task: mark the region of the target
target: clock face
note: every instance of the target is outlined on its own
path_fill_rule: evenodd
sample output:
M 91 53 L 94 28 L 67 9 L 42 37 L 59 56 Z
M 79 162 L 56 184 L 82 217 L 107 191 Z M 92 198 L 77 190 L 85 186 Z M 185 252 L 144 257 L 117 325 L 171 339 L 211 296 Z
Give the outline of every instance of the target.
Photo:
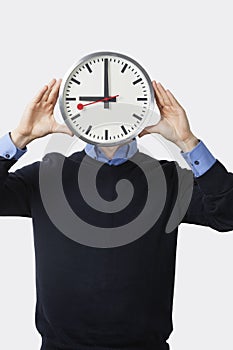
M 151 81 L 143 68 L 136 62 L 130 58 L 121 54 L 109 52 L 100 52 L 86 56 L 71 68 L 63 79 L 60 91 L 59 101 L 61 112 L 66 124 L 73 132 L 76 135 L 87 143 L 109 146 L 124 143 L 138 135 L 147 125 L 148 117 L 153 113 L 154 105 L 154 95 Z

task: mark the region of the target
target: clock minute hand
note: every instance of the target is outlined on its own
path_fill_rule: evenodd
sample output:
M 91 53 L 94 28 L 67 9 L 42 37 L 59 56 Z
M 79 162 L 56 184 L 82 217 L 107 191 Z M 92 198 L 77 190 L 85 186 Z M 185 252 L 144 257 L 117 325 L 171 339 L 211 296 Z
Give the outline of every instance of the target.
M 77 106 L 78 109 L 81 110 L 85 107 L 89 105 L 96 104 L 94 103 L 109 101 L 113 99 L 117 99 L 115 98 L 119 96 L 120 95 L 114 95 L 116 96 L 105 97 L 95 101 L 85 104 L 79 103 Z
M 105 98 L 109 96 L 109 87 L 108 70 L 108 60 L 106 57 L 104 60 L 104 96 Z M 109 101 L 105 101 L 104 103 L 104 107 L 105 109 L 109 109 Z

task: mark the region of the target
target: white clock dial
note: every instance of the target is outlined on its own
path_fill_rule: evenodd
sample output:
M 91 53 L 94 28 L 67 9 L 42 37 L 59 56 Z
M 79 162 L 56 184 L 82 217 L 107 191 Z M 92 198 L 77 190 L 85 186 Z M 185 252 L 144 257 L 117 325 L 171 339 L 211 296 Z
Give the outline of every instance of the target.
M 70 69 L 63 80 L 60 92 L 60 108 L 64 119 L 68 127 L 79 137 L 88 143 L 106 145 L 114 145 L 125 142 L 134 137 L 146 126 L 146 121 L 150 113 L 153 113 L 154 103 L 154 95 L 150 79 L 144 69 L 129 57 L 120 54 L 107 52 L 102 52 L 89 55 L 82 59 L 80 62 Z

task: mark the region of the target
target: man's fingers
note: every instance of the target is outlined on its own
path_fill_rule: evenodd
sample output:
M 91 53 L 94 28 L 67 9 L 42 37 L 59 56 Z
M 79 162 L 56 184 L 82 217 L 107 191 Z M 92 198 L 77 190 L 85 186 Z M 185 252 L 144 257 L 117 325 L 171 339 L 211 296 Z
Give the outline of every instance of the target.
M 162 108 L 160 107 L 164 106 L 164 101 L 162 96 L 159 90 L 158 89 L 155 79 L 152 83 L 154 89 L 156 102 L 159 108 Z
M 55 104 L 57 100 L 58 96 L 61 83 L 62 80 L 60 79 L 56 81 L 55 85 L 53 85 L 53 86 L 48 97 L 48 100 L 46 100 L 50 103 Z
M 35 96 L 33 99 L 34 104 L 35 103 L 39 103 L 43 97 L 48 88 L 48 87 L 46 84 Z
M 173 106 L 177 106 L 182 107 L 171 92 L 169 92 L 171 91 L 167 89 L 167 93 L 169 97 L 169 98 L 171 101 Z
M 169 97 L 166 91 L 160 82 L 159 84 L 158 82 L 157 87 L 159 91 L 162 96 L 164 103 L 164 105 L 172 105 L 172 102 Z
M 49 82 L 47 91 L 45 92 L 42 98 L 43 101 L 46 102 L 50 94 L 52 89 L 56 82 L 56 79 L 53 79 Z

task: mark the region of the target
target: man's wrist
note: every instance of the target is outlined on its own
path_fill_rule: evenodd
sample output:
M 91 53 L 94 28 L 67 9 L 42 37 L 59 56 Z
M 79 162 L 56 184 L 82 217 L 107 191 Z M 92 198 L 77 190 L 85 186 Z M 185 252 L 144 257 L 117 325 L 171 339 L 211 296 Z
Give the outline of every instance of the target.
M 198 144 L 193 150 L 189 152 L 185 152 L 181 151 L 181 154 L 186 161 L 189 165 L 194 174 L 195 177 L 199 177 L 209 170 L 213 165 L 216 161 L 216 159 L 209 150 L 203 142 L 201 139 Z
M 27 136 L 21 135 L 17 129 L 15 129 L 9 133 L 11 138 L 11 139 L 16 147 L 22 150 L 26 148 L 25 147 L 33 140 L 31 138 Z
M 179 148 L 184 152 L 189 152 L 193 150 L 198 144 L 200 141 L 195 135 L 191 134 L 187 139 L 183 141 L 179 141 L 176 143 Z

